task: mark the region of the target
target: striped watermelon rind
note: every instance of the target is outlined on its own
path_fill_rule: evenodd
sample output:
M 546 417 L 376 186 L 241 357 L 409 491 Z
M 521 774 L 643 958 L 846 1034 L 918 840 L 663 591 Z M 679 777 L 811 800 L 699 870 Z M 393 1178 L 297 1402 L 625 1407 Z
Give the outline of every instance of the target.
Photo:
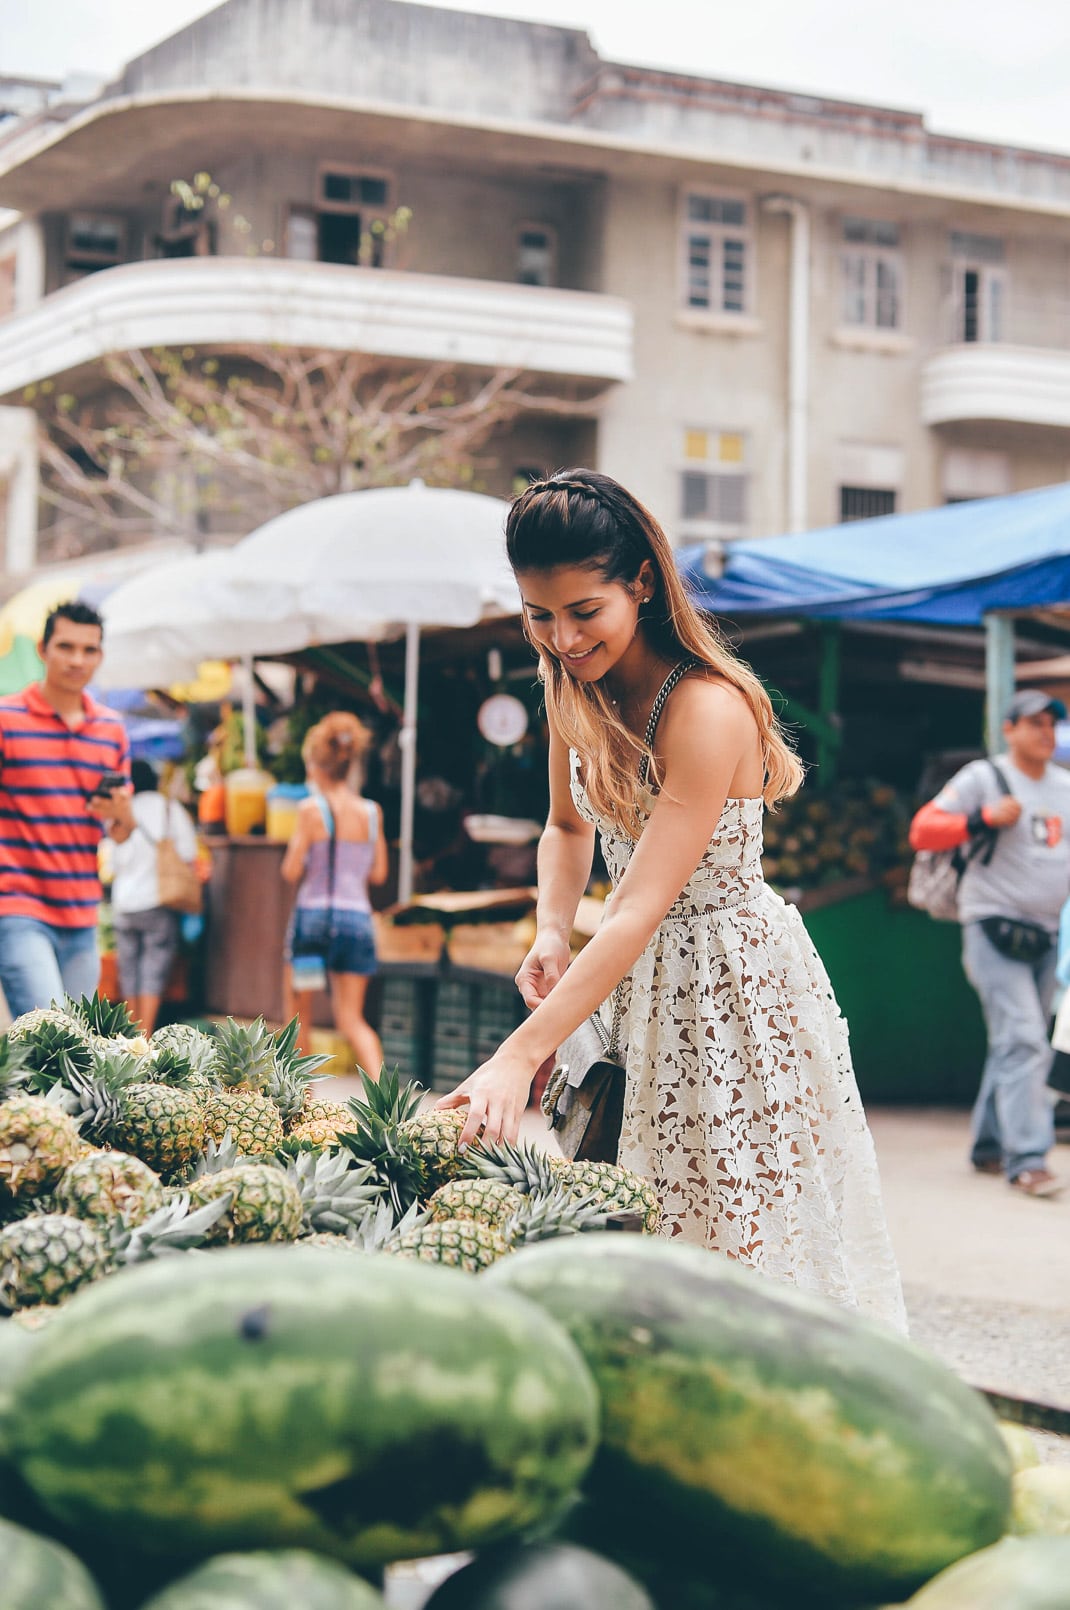
M 68 1549 L 57 1543 L 5 1520 L 0 1520 L 0 1602 L 4 1610 L 105 1610 L 104 1603 L 88 1571 Z
M 983 1399 L 934 1359 L 882 1328 L 697 1247 L 642 1238 L 592 1233 L 521 1249 L 480 1277 L 480 1284 L 507 1286 L 539 1303 L 570 1332 L 598 1382 L 603 1408 L 603 1442 L 585 1489 L 596 1505 L 620 1518 L 622 1536 L 654 1536 L 684 1574 L 718 1554 L 718 1580 L 760 1592 L 778 1581 L 790 1583 L 797 1600 L 812 1592 L 823 1603 L 902 1598 L 954 1561 L 997 1540 L 1005 1529 L 1010 1506 L 1010 1460 L 995 1417 Z
M 268 1550 L 215 1556 L 147 1601 L 141 1610 L 385 1610 L 385 1603 L 380 1594 L 336 1561 L 304 1550 Z
M 597 1394 L 584 1362 L 562 1329 L 536 1307 L 461 1273 L 397 1259 L 314 1248 L 261 1246 L 221 1250 L 129 1268 L 72 1299 L 37 1341 L 23 1373 L 8 1429 L 11 1452 L 23 1476 L 48 1511 L 75 1534 L 121 1550 L 136 1544 L 180 1568 L 223 1551 L 284 1547 L 311 1548 L 368 1571 L 402 1558 L 479 1547 L 543 1522 L 557 1511 L 587 1470 L 597 1442 Z

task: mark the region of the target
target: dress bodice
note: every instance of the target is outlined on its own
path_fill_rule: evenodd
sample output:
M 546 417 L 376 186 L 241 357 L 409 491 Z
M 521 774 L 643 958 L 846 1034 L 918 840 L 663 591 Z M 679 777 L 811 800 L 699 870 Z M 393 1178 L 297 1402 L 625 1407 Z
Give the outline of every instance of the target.
M 692 917 L 713 911 L 739 908 L 757 893 L 764 881 L 761 866 L 763 801 L 760 797 L 747 798 L 729 797 L 702 859 L 667 914 L 666 920 Z M 579 757 L 575 750 L 570 751 L 571 796 L 580 815 L 598 829 L 607 870 L 614 887 L 620 882 L 636 843 L 616 825 L 600 817 L 590 804 L 584 784 Z M 656 797 L 652 791 L 644 789 L 643 815 L 648 815 Z

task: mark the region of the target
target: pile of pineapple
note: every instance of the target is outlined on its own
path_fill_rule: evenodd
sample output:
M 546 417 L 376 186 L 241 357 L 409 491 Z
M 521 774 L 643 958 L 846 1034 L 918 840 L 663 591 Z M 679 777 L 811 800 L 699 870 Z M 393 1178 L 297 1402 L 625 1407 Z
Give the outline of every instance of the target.
M 185 1023 L 163 1027 L 147 1040 L 138 1033 L 124 1006 L 93 996 L 24 1014 L 0 1040 L 0 1313 L 38 1324 L 80 1286 L 133 1262 L 230 1243 L 310 1241 L 449 1264 L 475 1273 L 513 1248 L 550 1236 L 604 1228 L 610 1214 L 631 1214 L 634 1226 L 655 1233 L 660 1221 L 659 1203 L 649 1183 L 612 1164 L 566 1162 L 529 1147 L 483 1144 L 457 1151 L 465 1114 L 421 1109 L 422 1090 L 384 1072 L 377 1083 L 364 1075 L 364 1100 L 324 1100 L 315 1074 L 325 1058 L 298 1054 L 296 1021 L 280 1032 L 230 1019 L 209 1034 Z
M 784 803 L 765 821 L 763 871 L 767 880 L 779 889 L 801 892 L 860 877 L 880 878 L 891 885 L 904 880 L 912 857 L 909 842 L 910 805 L 891 785 L 867 779 L 846 779 L 821 795 L 808 788 Z

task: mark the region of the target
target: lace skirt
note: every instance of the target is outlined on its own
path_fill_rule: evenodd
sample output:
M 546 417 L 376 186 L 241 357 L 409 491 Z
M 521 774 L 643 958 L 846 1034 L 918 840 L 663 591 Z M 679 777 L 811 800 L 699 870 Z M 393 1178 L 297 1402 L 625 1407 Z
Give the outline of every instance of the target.
M 875 1151 L 855 1082 L 847 1034 L 828 976 L 797 911 L 764 885 L 743 907 L 667 918 L 632 971 L 624 1012 L 628 1075 L 619 1162 L 653 1181 L 665 1207 L 666 1233 L 721 1251 L 750 1266 L 905 1331 L 904 1303 L 881 1200 Z

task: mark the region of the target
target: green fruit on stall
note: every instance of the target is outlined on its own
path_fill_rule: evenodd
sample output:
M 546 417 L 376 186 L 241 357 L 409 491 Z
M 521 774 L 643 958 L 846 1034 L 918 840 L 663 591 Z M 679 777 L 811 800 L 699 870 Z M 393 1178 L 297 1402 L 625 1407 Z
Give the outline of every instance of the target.
M 283 1547 L 313 1548 L 369 1572 L 398 1559 L 480 1547 L 544 1522 L 557 1511 L 585 1474 L 597 1443 L 597 1395 L 587 1367 L 563 1330 L 537 1307 L 461 1273 L 388 1257 L 297 1246 L 259 1246 L 164 1259 L 122 1271 L 74 1298 L 35 1339 L 9 1420 L 9 1447 L 24 1478 L 53 1517 L 103 1549 L 137 1547 L 181 1568 L 223 1551 Z
M 618 1514 L 624 1535 L 652 1533 L 683 1574 L 708 1574 L 711 1554 L 716 1556 L 718 1582 L 774 1597 L 777 1582 L 829 1605 L 903 1598 L 949 1564 L 1002 1536 L 1010 1509 L 1010 1460 L 995 1417 L 983 1399 L 934 1359 L 877 1325 L 699 1248 L 635 1236 L 592 1233 L 519 1250 L 480 1277 L 480 1285 L 507 1286 L 544 1307 L 571 1335 L 591 1368 L 602 1398 L 603 1439 L 585 1490 L 594 1502 Z
M 908 1602 L 912 1610 L 988 1610 L 1066 1610 L 1070 1602 L 1070 1538 L 1055 1537 L 1008 1538 L 963 1560 L 938 1575 Z
M 1012 1480 L 1012 1506 L 1009 1531 L 1022 1536 L 1037 1535 L 1070 1536 L 1070 1467 L 1063 1465 L 1036 1465 L 1016 1472 Z
M 4 1520 L 0 1520 L 0 1607 L 4 1610 L 105 1610 L 104 1603 L 88 1571 L 71 1552 L 60 1544 Z
M 380 1594 L 337 1562 L 305 1550 L 268 1550 L 216 1556 L 147 1600 L 141 1610 L 386 1610 Z
M 1040 1463 L 1040 1454 L 1035 1440 L 1027 1428 L 1014 1422 L 999 1420 L 999 1428 L 1011 1457 L 1012 1467 L 1015 1472 L 1034 1467 Z
M 543 1542 L 502 1546 L 485 1552 L 440 1585 L 427 1602 L 426 1610 L 656 1610 L 653 1602 L 643 1587 L 612 1562 L 584 1548 L 567 1543 Z

